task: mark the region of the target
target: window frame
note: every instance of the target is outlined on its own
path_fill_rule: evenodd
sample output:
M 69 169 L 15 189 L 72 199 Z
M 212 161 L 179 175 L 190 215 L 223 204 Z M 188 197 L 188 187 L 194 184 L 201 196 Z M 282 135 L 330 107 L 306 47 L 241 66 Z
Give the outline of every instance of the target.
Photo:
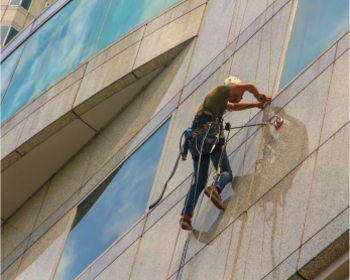
M 31 8 L 33 3 L 33 0 L 31 0 L 31 2 L 29 6 L 28 10 L 23 7 L 22 4 L 24 0 L 20 0 L 20 3 L 18 4 L 12 4 L 10 3 L 14 0 L 10 0 L 9 6 L 15 6 L 13 7 L 20 6 L 25 10 L 26 10 L 28 13 Z
M 87 271 L 97 262 L 115 245 L 121 240 L 136 226 L 147 216 L 149 212 L 155 209 L 149 210 L 150 205 L 155 191 L 155 187 L 158 181 L 159 176 L 161 168 L 165 155 L 166 148 L 168 143 L 170 139 L 171 128 L 175 119 L 173 117 L 174 113 L 173 112 L 165 118 L 136 146 L 129 153 L 124 159 L 120 162 L 106 175 L 99 181 L 95 184 L 94 188 L 89 191 L 83 198 L 81 198 L 73 208 L 69 223 L 67 226 L 67 231 L 65 235 L 63 244 L 62 244 L 60 249 L 60 253 L 57 259 L 55 269 L 54 267 L 53 279 L 55 278 L 58 270 L 59 265 L 61 261 L 68 238 L 70 233 L 79 207 L 110 175 L 121 166 L 146 142 L 168 121 L 170 121 L 167 133 L 166 134 L 164 144 L 159 161 L 150 193 L 147 205 L 144 214 L 104 251 L 88 266 L 74 279 L 78 279 Z
M 0 25 L 3 26 L 9 26 L 9 28 L 7 32 L 3 42 L 1 42 L 1 46 L 5 47 L 7 45 L 20 33 L 21 32 L 16 29 L 16 28 L 11 25 Z M 11 28 L 15 29 L 17 32 L 17 33 L 11 40 L 7 42 L 7 44 L 4 43 L 7 41 L 7 40 L 11 30 Z

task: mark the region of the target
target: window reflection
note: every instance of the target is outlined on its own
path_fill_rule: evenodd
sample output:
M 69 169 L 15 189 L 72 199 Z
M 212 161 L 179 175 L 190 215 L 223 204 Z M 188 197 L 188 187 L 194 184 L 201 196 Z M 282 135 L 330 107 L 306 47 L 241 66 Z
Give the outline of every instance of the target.
M 92 193 L 78 206 L 77 213 L 62 256 L 55 279 L 66 280 L 74 279 L 77 276 L 112 244 L 128 230 L 132 225 L 142 217 L 145 213 L 153 183 L 167 133 L 170 120 L 169 120 L 132 155 L 120 166 Z
M 343 0 L 331 1 L 327 0 L 299 0 L 287 54 L 280 85 L 280 89 L 284 87 L 291 80 L 314 59 L 343 33 L 349 28 L 349 0 Z
M 40 27 L 27 39 L 27 43 L 2 103 L 1 117 L 3 122 L 65 75 L 91 57 L 95 53 L 103 49 L 116 40 L 147 20 L 180 1 L 181 0 L 132 0 L 128 1 L 108 0 L 72 0 Z M 41 23 L 49 11 L 59 5 L 63 4 L 64 0 L 57 2 L 37 19 L 34 27 Z M 2 65 L 3 73 L 9 70 Z M 28 0 L 24 0 L 20 3 L 28 3 Z

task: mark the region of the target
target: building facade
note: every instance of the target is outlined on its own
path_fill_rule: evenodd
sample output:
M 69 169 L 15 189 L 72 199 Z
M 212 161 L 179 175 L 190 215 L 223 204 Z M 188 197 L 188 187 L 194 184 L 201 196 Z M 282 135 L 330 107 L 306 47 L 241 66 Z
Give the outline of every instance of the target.
M 54 1 L 52 0 L 2 0 L 1 3 L 1 50 L 23 29 L 31 22 L 37 17 Z
M 335 3 L 324 0 L 169 0 L 139 1 L 95 0 L 58 0 L 14 38 L 2 52 L 1 63 L 1 182 L 1 279 L 63 279 L 67 280 L 118 279 L 248 279 L 326 279 L 343 280 L 349 277 L 349 1 L 340 0 Z M 264 110 L 254 109 L 238 112 L 227 112 L 224 119 L 234 127 L 270 120 L 277 114 L 285 120 L 279 132 L 272 126 L 233 129 L 226 144 L 234 179 L 222 193 L 226 211 L 215 208 L 202 193 L 195 211 L 193 232 L 180 231 L 179 220 L 185 197 L 193 179 L 193 160 L 181 161 L 160 202 L 150 211 L 149 207 L 159 197 L 178 157 L 180 136 L 191 124 L 196 110 L 207 94 L 229 76 L 237 76 L 245 83 L 253 83 L 273 100 Z M 242 102 L 254 102 L 254 97 L 246 92 Z M 210 184 L 215 171 L 211 167 Z

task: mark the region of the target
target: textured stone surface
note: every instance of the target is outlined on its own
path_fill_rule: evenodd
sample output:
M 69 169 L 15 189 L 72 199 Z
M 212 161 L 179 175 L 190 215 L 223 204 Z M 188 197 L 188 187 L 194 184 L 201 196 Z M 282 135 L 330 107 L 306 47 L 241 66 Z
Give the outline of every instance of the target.
M 136 78 L 129 74 L 131 72 L 134 61 L 140 45 L 139 41 L 118 54 L 91 72 L 84 77 L 76 99 L 74 103 L 74 107 L 77 114 L 81 115 L 93 107 L 136 80 Z
M 198 34 L 199 28 L 203 14 L 205 9 L 205 4 L 195 9 L 146 37 L 143 38 L 139 51 L 137 55 L 133 69 L 136 69 L 158 56 L 190 39 Z M 168 36 L 168 34 L 172 34 L 175 36 Z M 160 37 L 163 40 L 159 40 Z
M 1 141 L 1 158 L 3 159 L 5 158 L 14 151 L 17 145 L 17 143 L 21 135 L 24 125 L 27 121 L 23 121 L 20 123 L 10 131 L 6 134 L 2 136 Z
M 31 114 L 44 105 L 59 94 L 60 94 L 64 91 L 65 91 L 70 87 L 77 82 L 81 83 L 81 79 L 82 79 L 85 73 L 85 71 L 87 67 L 87 63 L 83 64 L 61 79 L 38 97 L 33 101 L 30 110 L 29 114 Z M 76 92 L 71 94 L 76 96 Z
M 134 151 L 134 149 L 138 147 L 138 145 L 153 133 L 159 128 L 167 121 L 172 117 L 169 116 L 173 113 L 177 106 L 179 95 L 176 95 L 172 100 L 143 127 L 135 136 L 132 142 L 129 142 L 129 146 L 127 151 L 127 155 L 128 155 Z M 134 130 L 134 133 L 138 132 Z
M 27 238 L 26 234 L 17 229 L 13 226 L 12 225 L 7 223 L 7 225 L 6 223 L 2 232 L 1 245 L 1 258 L 2 260 L 9 256 L 11 252 L 12 252 Z
M 349 198 L 348 194 L 349 190 L 349 125 L 347 125 L 319 148 L 317 161 L 309 204 L 304 233 L 303 243 L 320 230 L 323 226 L 329 222 L 344 209 L 349 206 Z
M 230 1 L 221 0 L 217 1 L 208 1 L 206 10 L 201 27 L 195 51 L 188 76 L 188 82 L 190 81 L 212 61 L 217 57 L 217 55 L 223 51 L 225 47 L 235 5 L 235 1 Z M 243 17 L 245 6 L 247 1 L 243 0 L 241 5 L 237 27 L 236 36 L 238 36 L 240 27 Z M 231 31 L 232 37 L 234 32 L 234 26 L 236 22 L 236 17 L 239 3 L 237 3 L 236 11 L 233 24 Z M 222 54 L 219 59 L 221 64 L 222 58 Z
M 328 66 L 332 64 L 334 62 L 336 50 L 337 50 L 337 44 L 335 44 L 329 48 L 322 56 L 318 58 L 319 62 L 318 63 L 318 75 L 328 68 Z
M 232 264 L 231 278 L 228 278 L 236 280 L 240 279 L 244 279 L 245 270 L 245 266 L 247 254 L 249 247 L 250 236 L 253 226 L 254 222 L 254 218 L 255 206 L 253 206 L 247 213 L 240 216 L 240 219 L 243 223 L 244 215 L 246 215 L 245 220 L 241 242 L 240 242 L 238 252 L 237 249 L 234 255 L 233 261 L 235 261 L 235 259 L 238 255 L 236 266 L 234 267 Z M 239 235 L 241 235 L 241 232 L 239 232 Z
M 325 141 L 330 137 L 344 125 L 349 121 L 349 55 L 349 51 L 348 51 L 340 57 L 334 64 L 334 70 L 329 91 L 329 93 L 326 110 L 324 124 L 322 129 L 321 144 Z
M 108 60 L 112 58 L 121 52 L 128 48 L 135 43 L 141 40 L 144 32 L 145 30 L 145 26 L 142 26 L 133 32 L 120 39 L 115 43 L 111 46 L 105 49 L 91 59 L 88 64 L 86 71 L 86 74 L 90 73 L 90 72 L 98 67 Z
M 25 251 L 28 241 L 29 238 L 27 238 L 17 247 L 4 259 L 1 262 L 1 272 L 5 271 L 5 270 L 13 264 Z
M 286 106 L 282 109 L 272 101 L 270 111 L 270 119 L 277 113 L 285 122 L 278 133 L 273 126 L 265 126 L 264 138 L 257 168 L 257 173 L 255 177 L 251 200 L 251 204 L 256 201 L 266 192 L 318 147 L 318 143 L 321 131 L 323 117 L 327 94 L 331 73 L 331 69 L 329 69 L 316 80 Z
M 145 219 L 142 219 L 139 223 L 126 233 L 124 235 L 121 239 L 117 240 L 115 245 L 112 245 L 106 253 L 92 265 L 90 273 L 88 279 L 94 279 L 98 275 L 104 270 L 109 266 L 113 265 L 113 261 L 114 263 L 117 258 L 124 258 L 124 253 L 129 250 L 129 248 L 134 246 L 134 242 L 141 237 L 142 232 L 144 225 Z
M 56 130 L 60 128 L 67 122 L 64 122 L 64 117 L 70 110 L 73 104 L 75 96 L 78 91 L 80 85 L 80 81 L 78 81 L 60 94 L 48 102 L 28 117 L 26 121 L 20 138 L 17 145 L 19 147 L 34 136 L 40 132 L 47 131 L 45 136 L 47 138 L 53 134 L 59 130 Z M 54 123 L 58 121 L 59 124 L 56 124 L 57 129 L 52 127 L 53 122 Z M 69 120 L 74 119 L 74 117 L 70 117 Z M 20 151 L 24 151 L 21 147 Z
M 40 238 L 63 217 L 74 207 L 77 203 L 78 192 L 71 197 L 62 205 L 50 216 L 40 225 L 39 226 L 36 224 L 37 228 L 33 231 L 30 237 L 28 242 L 27 247 L 28 248 L 33 244 Z
M 78 201 L 81 201 L 88 193 L 99 185 L 107 176 L 110 173 L 121 163 L 125 156 L 125 155 L 127 147 L 128 146 L 124 147 L 119 151 L 104 165 L 91 177 L 89 176 L 93 175 L 87 172 L 84 180 L 84 184 L 80 191 Z
M 323 229 L 304 244 L 301 249 L 300 258 L 298 266 L 299 274 L 307 279 L 311 279 L 322 270 L 334 261 L 338 257 L 349 249 L 349 210 L 348 208 L 338 216 Z
M 240 228 L 239 225 L 239 221 L 230 226 L 224 231 L 214 240 L 205 247 L 192 259 L 187 263 L 182 272 L 182 277 L 178 279 L 223 279 L 225 275 L 230 273 L 232 271 L 227 271 L 226 267 L 228 258 L 231 251 L 236 251 L 238 240 L 238 236 L 233 236 L 233 232 L 238 233 Z M 193 261 L 193 265 L 191 271 L 190 268 Z
M 340 39 L 338 43 L 337 53 L 336 54 L 336 58 L 337 58 L 341 55 L 347 50 L 349 49 L 349 32 L 347 32 L 347 34 Z
M 147 218 L 145 229 L 145 233 L 150 228 L 156 223 L 181 200 L 182 200 L 188 191 L 191 185 L 193 175 L 192 175 L 188 178 L 179 186 L 171 193 L 158 204 L 149 214 Z
M 129 278 L 134 260 L 139 244 L 140 240 L 139 240 L 133 244 L 130 248 L 128 248 L 126 252 L 118 258 L 112 263 L 100 274 L 94 279 L 98 280 L 112 280 L 116 279 L 125 280 L 129 279 Z
M 43 142 L 75 120 L 78 118 L 73 114 L 74 113 L 69 112 L 47 126 L 42 130 L 38 133 L 33 136 L 34 137 L 29 136 L 30 138 L 20 146 L 18 146 L 17 150 L 21 155 L 25 155 Z M 34 118 L 35 113 L 31 115 Z M 35 120 L 30 120 L 34 122 L 35 124 Z M 24 127 L 27 127 L 26 123 Z M 29 118 L 26 120 L 29 121 Z M 30 135 L 29 133 L 26 135 Z M 23 139 L 22 136 L 21 139 Z
M 298 258 L 299 252 L 299 250 L 295 252 L 286 259 L 267 275 L 263 278 L 261 279 L 266 280 L 284 279 L 295 280 L 302 280 L 302 278 L 297 275 L 295 275 Z
M 203 4 L 206 3 L 206 0 L 189 0 L 181 3 L 182 4 L 177 5 L 166 12 L 157 17 L 153 20 L 148 23 L 144 34 L 145 37 L 154 32 L 165 25 L 168 24 L 173 21 L 194 9 Z
M 21 256 L 8 268 L 1 274 L 1 279 L 4 280 L 14 280 L 16 277 L 17 272 L 19 267 L 22 260 L 22 256 Z
M 308 200 L 308 195 L 311 187 L 312 173 L 315 164 L 316 154 L 314 153 L 288 175 L 256 203 L 257 206 L 255 215 L 256 215 L 254 227 L 251 237 L 251 247 L 247 261 L 247 272 L 253 270 L 253 267 L 260 267 L 260 274 L 248 279 L 260 279 L 266 275 L 291 254 L 300 246 Z M 256 244 L 261 248 L 262 252 L 259 251 L 254 244 Z
M 37 219 L 36 223 L 35 228 L 42 223 L 62 205 L 77 192 L 78 189 L 82 186 L 84 177 L 85 177 L 87 171 L 91 156 L 91 147 L 88 145 L 82 150 L 65 165 L 52 179 L 49 187 L 43 204 Z
M 10 131 L 26 118 L 31 110 L 31 108 L 32 104 L 30 103 L 25 107 L 20 110 L 4 122 L 1 126 L 1 137 L 3 137 Z
M 68 229 L 67 228 L 72 212 L 71 211 L 57 223 L 43 236 L 35 243 L 24 253 L 22 261 L 17 274 L 18 279 L 39 279 L 46 280 L 50 279 L 51 275 L 54 271 L 56 263 L 59 257 L 60 250 L 64 244 L 65 235 Z
M 252 25 L 252 24 L 259 16 L 261 14 L 268 8 L 268 1 L 266 0 L 260 1 L 262 0 L 254 0 L 252 1 L 248 1 L 243 22 L 241 28 L 241 30 L 244 30 L 249 27 L 248 26 Z
M 131 279 L 165 279 L 167 274 L 173 252 L 173 250 L 177 250 L 175 252 L 173 263 L 173 267 L 177 267 L 180 260 L 184 243 L 188 234 L 187 232 L 181 231 L 177 245 L 175 249 L 175 244 L 180 225 L 179 227 L 180 212 L 182 207 L 183 199 L 157 223 L 143 235 L 139 250 L 131 277 Z

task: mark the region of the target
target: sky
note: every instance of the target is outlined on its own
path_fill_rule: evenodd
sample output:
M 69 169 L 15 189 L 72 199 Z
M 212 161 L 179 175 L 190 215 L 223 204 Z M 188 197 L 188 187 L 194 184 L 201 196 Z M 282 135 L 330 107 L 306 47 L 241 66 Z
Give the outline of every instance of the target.
M 281 89 L 325 49 L 349 28 L 349 0 L 338 0 L 334 1 L 324 0 L 299 0 L 291 36 L 287 53 L 286 59 L 280 84 Z
M 77 276 L 93 261 L 142 217 L 145 213 L 153 183 L 167 133 L 170 119 L 153 135 L 128 159 L 123 164 L 123 165 L 110 175 L 114 179 L 108 178 L 109 185 L 87 213 L 78 207 L 78 212 L 82 211 L 84 216 L 75 226 L 70 233 L 59 266 L 55 280 L 68 280 L 73 279 Z
M 43 25 L 23 43 L 24 51 L 17 65 L 17 60 L 12 58 L 16 53 L 11 54 L 2 64 L 2 72 L 4 76 L 2 80 L 3 87 L 1 94 L 5 96 L 1 105 L 1 122 L 5 121 L 41 93 L 47 89 L 61 78 L 80 65 L 94 54 L 100 51 L 139 25 L 173 5 L 181 0 L 73 0 Z M 15 63 L 15 67 L 8 65 L 10 60 Z

